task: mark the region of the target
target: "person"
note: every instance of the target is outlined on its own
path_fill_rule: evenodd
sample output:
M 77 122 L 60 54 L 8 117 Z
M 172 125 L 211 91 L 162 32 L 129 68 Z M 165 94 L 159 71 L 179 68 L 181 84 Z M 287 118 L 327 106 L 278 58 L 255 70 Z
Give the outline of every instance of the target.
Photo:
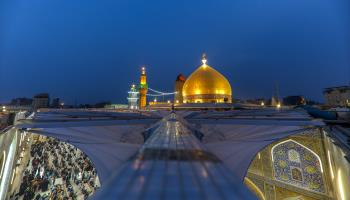
M 41 198 L 40 192 L 39 195 L 38 193 L 35 197 L 35 200 L 40 200 Z
M 77 148 L 68 145 L 64 143 L 58 142 L 58 140 L 49 138 L 47 142 L 36 142 L 31 145 L 30 158 L 23 173 L 22 181 L 19 185 L 19 189 L 16 195 L 12 195 L 12 199 L 23 196 L 23 199 L 43 199 L 47 198 L 56 199 L 76 199 L 78 195 L 82 195 L 86 198 L 99 187 L 95 184 L 97 177 L 96 171 L 88 157 L 80 152 Z M 64 181 L 62 185 L 55 186 L 56 180 L 59 176 Z M 39 194 L 39 192 L 45 192 L 46 194 Z M 76 183 L 76 187 L 72 186 Z

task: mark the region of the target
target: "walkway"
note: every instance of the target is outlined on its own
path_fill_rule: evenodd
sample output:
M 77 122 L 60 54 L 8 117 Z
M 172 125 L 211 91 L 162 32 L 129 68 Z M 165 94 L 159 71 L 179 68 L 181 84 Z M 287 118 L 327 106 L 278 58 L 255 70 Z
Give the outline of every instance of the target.
M 102 187 L 93 198 L 95 199 L 122 199 L 255 199 L 242 183 L 236 178 L 232 174 L 215 155 L 209 152 L 200 142 L 177 118 L 176 114 L 173 113 L 163 119 L 136 155 L 135 157 L 128 161 L 120 171 L 113 175 L 110 181 L 109 187 Z

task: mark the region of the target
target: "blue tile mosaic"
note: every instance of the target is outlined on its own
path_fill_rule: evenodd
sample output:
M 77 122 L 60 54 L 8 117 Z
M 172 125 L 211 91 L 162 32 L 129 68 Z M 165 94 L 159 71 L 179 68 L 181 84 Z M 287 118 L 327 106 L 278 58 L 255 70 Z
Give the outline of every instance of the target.
M 272 154 L 275 179 L 279 181 L 283 182 L 312 191 L 324 193 L 325 191 L 323 179 L 321 162 L 315 153 L 296 142 L 292 140 L 287 140 L 275 145 L 272 149 Z

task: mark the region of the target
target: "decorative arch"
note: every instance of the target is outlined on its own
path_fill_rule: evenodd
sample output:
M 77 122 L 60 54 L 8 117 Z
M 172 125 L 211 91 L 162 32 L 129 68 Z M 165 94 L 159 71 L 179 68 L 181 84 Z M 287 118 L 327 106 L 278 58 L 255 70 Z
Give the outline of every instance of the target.
M 324 193 L 325 191 L 323 179 L 323 171 L 322 162 L 319 156 L 315 152 L 301 144 L 291 139 L 288 139 L 277 144 L 272 147 L 271 151 L 273 170 L 274 168 L 274 178 L 279 181 L 298 187 L 308 190 L 316 192 Z
M 249 188 L 258 196 L 260 200 L 265 200 L 265 198 L 264 194 L 256 184 L 247 177 L 245 177 L 244 180 L 244 182 L 248 187 Z

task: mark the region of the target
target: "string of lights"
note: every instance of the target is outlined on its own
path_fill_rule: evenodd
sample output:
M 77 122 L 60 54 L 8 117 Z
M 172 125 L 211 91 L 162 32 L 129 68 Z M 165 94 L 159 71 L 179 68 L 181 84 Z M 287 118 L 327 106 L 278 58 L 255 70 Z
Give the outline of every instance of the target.
M 173 95 L 171 94 L 145 94 L 148 96 L 157 97 L 162 96 Z
M 167 92 L 163 92 L 150 88 L 148 88 L 150 91 L 160 94 L 160 96 L 165 95 L 172 95 L 176 93 L 177 92 L 170 92 L 172 93 Z

